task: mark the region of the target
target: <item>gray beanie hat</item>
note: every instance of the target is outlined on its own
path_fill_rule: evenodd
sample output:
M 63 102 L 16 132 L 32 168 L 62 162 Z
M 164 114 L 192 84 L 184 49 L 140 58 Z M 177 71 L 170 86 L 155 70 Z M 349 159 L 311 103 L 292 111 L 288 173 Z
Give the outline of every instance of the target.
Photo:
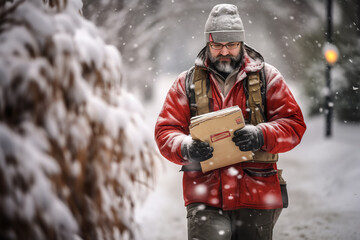
M 239 42 L 245 40 L 245 33 L 242 21 L 239 14 L 238 10 L 236 6 L 231 4 L 219 4 L 214 6 L 210 13 L 205 26 L 205 41 L 208 42 L 212 41 L 217 42 Z

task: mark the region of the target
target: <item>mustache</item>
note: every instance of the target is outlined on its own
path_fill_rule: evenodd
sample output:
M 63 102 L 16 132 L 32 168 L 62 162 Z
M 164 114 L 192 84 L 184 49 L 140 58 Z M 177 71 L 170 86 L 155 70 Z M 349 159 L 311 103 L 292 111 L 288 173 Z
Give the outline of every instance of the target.
M 229 58 L 233 60 L 237 60 L 236 59 L 234 56 L 230 55 L 219 55 L 215 57 L 215 60 L 220 60 L 222 58 Z

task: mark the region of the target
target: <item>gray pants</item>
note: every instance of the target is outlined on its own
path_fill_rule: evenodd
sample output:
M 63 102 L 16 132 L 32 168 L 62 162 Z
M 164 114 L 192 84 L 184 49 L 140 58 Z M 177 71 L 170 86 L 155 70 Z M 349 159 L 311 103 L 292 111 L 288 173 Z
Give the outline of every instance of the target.
M 272 238 L 274 226 L 282 210 L 282 209 L 261 210 L 253 209 L 241 209 L 228 211 L 224 211 L 218 208 L 211 207 L 198 203 L 194 203 L 187 206 L 188 236 L 188 240 L 271 240 Z

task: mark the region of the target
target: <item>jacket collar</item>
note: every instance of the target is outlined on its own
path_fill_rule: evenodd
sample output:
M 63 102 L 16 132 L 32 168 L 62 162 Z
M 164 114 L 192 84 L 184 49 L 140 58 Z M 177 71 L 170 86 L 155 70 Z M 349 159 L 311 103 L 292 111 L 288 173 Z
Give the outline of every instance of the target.
M 264 59 L 260 53 L 254 49 L 249 46 L 245 44 L 244 49 L 243 64 L 239 68 L 235 69 L 235 71 L 239 71 L 239 69 L 243 69 L 244 72 L 256 72 L 260 70 L 264 67 Z M 215 69 L 209 68 L 208 64 L 208 60 L 206 56 L 206 47 L 204 47 L 199 53 L 195 61 L 195 66 L 205 67 L 209 70 L 216 73 L 218 72 Z

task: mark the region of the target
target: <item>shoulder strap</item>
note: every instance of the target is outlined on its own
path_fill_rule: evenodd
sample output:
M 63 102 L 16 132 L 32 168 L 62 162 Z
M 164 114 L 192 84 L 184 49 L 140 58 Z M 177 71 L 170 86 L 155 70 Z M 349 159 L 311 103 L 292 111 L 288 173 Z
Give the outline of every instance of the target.
M 263 83 L 260 79 L 260 72 L 251 72 L 253 73 L 248 73 L 247 83 L 248 97 L 248 106 L 250 110 L 249 123 L 253 124 L 251 125 L 256 125 L 260 123 L 265 122 L 264 106 L 263 95 L 261 89 L 262 89 Z
M 185 83 L 187 95 L 189 99 L 191 115 L 192 117 L 198 115 L 210 112 L 209 100 L 212 96 L 208 75 L 207 69 L 203 67 L 195 66 L 188 70 L 186 77 Z M 263 69 L 259 72 L 248 73 L 247 83 L 248 101 L 248 106 L 251 111 L 249 122 L 254 125 L 261 123 L 266 121 L 265 111 L 266 93 L 266 85 L 265 76 Z
M 263 68 L 260 72 L 248 73 L 247 83 L 248 99 L 248 107 L 250 110 L 250 116 L 249 123 L 253 125 L 257 125 L 258 124 L 266 121 L 266 115 L 264 114 L 265 110 L 266 102 L 266 82 L 264 70 Z M 271 154 L 260 150 L 255 152 L 254 153 L 254 160 L 252 161 L 259 162 L 276 162 L 278 159 L 278 154 Z
M 196 116 L 197 105 L 196 104 L 195 93 L 194 89 L 193 80 L 194 71 L 195 67 L 193 67 L 189 69 L 186 75 L 185 82 L 185 88 L 187 96 L 189 101 L 189 105 L 190 109 L 191 117 Z
M 210 99 L 212 98 L 212 94 L 210 84 L 207 68 L 203 67 L 196 66 L 189 69 L 186 75 L 185 82 L 185 87 L 187 96 L 189 100 L 190 112 L 192 117 L 206 113 L 210 112 Z M 201 171 L 200 163 L 194 162 L 187 165 L 183 165 L 180 171 Z
M 203 67 L 195 66 L 188 71 L 185 82 L 186 87 L 186 91 L 188 95 L 190 105 L 191 117 L 202 114 L 210 112 L 209 98 L 212 98 L 212 94 L 207 69 Z

